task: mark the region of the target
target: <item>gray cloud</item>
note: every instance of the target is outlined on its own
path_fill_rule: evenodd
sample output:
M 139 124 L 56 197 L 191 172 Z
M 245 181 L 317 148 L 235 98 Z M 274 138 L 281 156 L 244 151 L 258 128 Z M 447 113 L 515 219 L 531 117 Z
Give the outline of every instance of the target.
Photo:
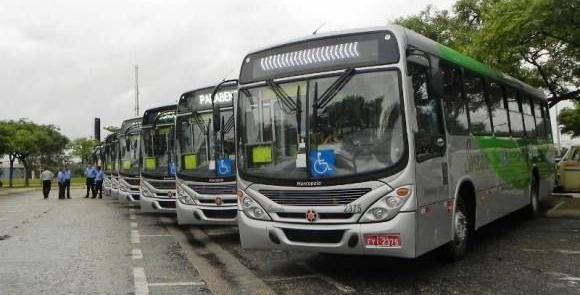
M 104 125 L 119 125 L 122 120 L 133 116 L 133 64 L 140 64 L 141 110 L 158 105 L 174 103 L 182 92 L 213 84 L 224 78 L 237 76 L 242 57 L 247 52 L 260 47 L 309 34 L 322 23 L 327 23 L 320 31 L 328 31 L 359 27 L 382 25 L 397 17 L 417 12 L 435 0 L 405 0 L 315 1 L 295 0 L 273 1 L 262 0 L 242 1 L 146 1 L 142 0 L 56 1 L 9 0 L 0 2 L 0 113 L 0 119 L 29 118 L 36 122 L 58 125 L 68 137 L 91 136 L 93 117 L 101 117 Z M 438 8 L 448 8 L 454 0 L 436 1 Z

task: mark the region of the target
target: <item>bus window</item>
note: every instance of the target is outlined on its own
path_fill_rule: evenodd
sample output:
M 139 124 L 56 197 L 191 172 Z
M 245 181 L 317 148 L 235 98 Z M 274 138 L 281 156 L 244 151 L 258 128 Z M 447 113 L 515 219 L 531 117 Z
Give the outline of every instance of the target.
M 531 101 L 529 97 L 522 93 L 520 93 L 520 98 L 522 106 L 522 110 L 523 114 L 526 137 L 536 137 L 536 125 L 534 117 L 532 111 Z
M 542 104 L 542 106 L 545 122 L 546 138 L 551 140 L 552 138 L 552 127 L 550 117 L 550 113 L 549 108 L 547 103 L 543 101 Z
M 450 65 L 444 62 L 442 62 L 440 66 L 443 86 L 443 99 L 445 110 L 445 117 L 449 134 L 467 135 L 469 130 L 469 126 L 467 114 L 464 101 L 461 94 L 462 85 L 461 78 L 461 71 L 456 67 Z
M 542 107 L 541 106 L 540 101 L 536 100 L 532 101 L 534 114 L 536 123 L 536 130 L 538 137 L 543 139 L 546 138 L 545 121 L 545 116 L 543 113 Z
M 429 71 L 427 67 L 414 63 L 408 63 L 409 74 L 412 82 L 416 111 L 418 130 L 415 137 L 415 141 L 417 161 L 420 162 L 432 157 L 442 155 L 444 150 L 444 146 L 438 145 L 436 142 L 444 137 L 439 101 L 432 96 L 430 84 Z
M 495 82 L 491 81 L 488 85 L 488 96 L 490 107 L 492 114 L 493 128 L 495 136 L 509 136 L 510 134 L 507 107 L 503 95 L 503 91 L 502 87 Z
M 514 137 L 523 137 L 524 135 L 523 119 L 517 95 L 514 89 L 510 87 L 505 87 L 505 95 L 508 107 L 509 114 L 509 118 L 511 134 Z
M 468 105 L 471 130 L 474 135 L 491 135 L 492 131 L 490 114 L 488 106 L 486 102 L 483 84 L 483 80 L 469 71 L 465 70 L 463 80 L 466 100 Z

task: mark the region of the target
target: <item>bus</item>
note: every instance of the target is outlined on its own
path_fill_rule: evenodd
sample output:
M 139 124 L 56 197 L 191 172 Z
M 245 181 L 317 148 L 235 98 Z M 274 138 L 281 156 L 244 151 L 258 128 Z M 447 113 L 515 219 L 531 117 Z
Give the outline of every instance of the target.
M 142 117 L 124 120 L 119 131 L 119 157 L 120 161 L 119 175 L 119 201 L 122 203 L 127 203 L 133 205 L 140 205 L 139 196 L 140 198 L 140 180 L 141 158 L 141 149 L 140 145 L 141 139 L 141 131 Z
M 98 145 L 94 147 L 92 154 L 91 152 L 90 163 L 92 163 L 96 166 L 103 166 L 104 164 L 104 152 L 103 145 L 104 144 L 100 143 Z
M 103 150 L 104 160 L 103 164 L 105 177 L 103 181 L 103 190 L 104 194 L 113 198 L 117 198 L 118 182 L 118 157 L 117 159 L 118 151 L 118 133 L 110 133 L 105 139 L 103 145 Z
M 174 149 L 174 133 L 175 117 L 177 106 L 174 104 L 146 110 L 143 115 L 141 130 L 141 146 L 143 161 L 141 169 L 141 190 L 140 201 L 141 211 L 145 213 L 175 213 L 175 176 Z
M 215 87 L 207 87 L 182 94 L 179 100 L 176 122 L 176 137 L 177 169 L 176 186 L 178 199 L 176 211 L 178 224 L 236 224 L 237 204 L 235 173 L 235 156 L 233 98 L 237 95 L 237 83 L 229 83 L 220 88 L 216 93 L 212 102 L 212 97 Z
M 553 148 L 548 107 L 543 92 L 408 29 L 393 25 L 384 27 L 314 35 L 250 53 L 244 59 L 240 70 L 238 96 L 236 103 L 236 136 L 239 209 L 238 224 L 243 248 L 268 249 L 273 248 L 345 254 L 375 255 L 414 258 L 439 247 L 452 260 L 461 259 L 475 230 L 503 216 L 525 207 L 537 214 L 539 199 L 550 193 L 554 182 Z

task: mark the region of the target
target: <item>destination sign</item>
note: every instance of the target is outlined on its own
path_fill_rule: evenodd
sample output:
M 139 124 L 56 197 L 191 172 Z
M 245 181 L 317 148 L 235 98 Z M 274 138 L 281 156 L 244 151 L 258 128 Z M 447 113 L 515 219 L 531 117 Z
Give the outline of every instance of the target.
M 212 100 L 211 96 L 215 87 L 208 87 L 183 94 L 179 103 L 179 112 L 186 112 L 208 110 L 212 109 Z M 214 100 L 215 106 L 220 108 L 233 106 L 234 99 L 237 95 L 237 86 L 226 86 L 216 93 Z
M 287 44 L 248 55 L 243 62 L 240 74 L 240 83 L 247 83 L 283 77 L 326 71 L 343 69 L 351 67 L 359 67 L 394 63 L 399 61 L 399 52 L 397 42 L 393 34 L 388 31 L 379 31 L 381 32 L 362 33 L 333 36 Z

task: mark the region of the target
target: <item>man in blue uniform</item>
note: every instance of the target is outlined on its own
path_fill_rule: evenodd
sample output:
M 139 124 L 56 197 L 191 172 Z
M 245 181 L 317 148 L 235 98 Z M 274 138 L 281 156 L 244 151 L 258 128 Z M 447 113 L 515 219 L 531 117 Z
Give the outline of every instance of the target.
M 102 197 L 102 192 L 104 176 L 104 172 L 102 171 L 100 166 L 97 166 L 96 170 L 95 183 L 95 190 L 93 190 L 93 197 L 94 199 L 97 195 L 98 192 L 100 200 Z
M 59 199 L 65 199 L 64 185 L 65 181 L 65 175 L 64 168 L 61 168 L 58 173 L 57 175 L 57 179 L 59 190 Z
M 88 164 L 87 168 L 86 168 L 84 173 L 86 178 L 86 189 L 87 187 L 85 198 L 89 198 L 89 192 L 92 191 L 94 195 L 95 188 L 94 187 L 94 183 L 96 175 L 96 170 L 92 164 Z
M 65 165 L 64 172 L 64 189 L 66 192 L 67 199 L 71 199 L 70 193 L 71 177 L 71 172 L 68 166 L 69 165 Z

